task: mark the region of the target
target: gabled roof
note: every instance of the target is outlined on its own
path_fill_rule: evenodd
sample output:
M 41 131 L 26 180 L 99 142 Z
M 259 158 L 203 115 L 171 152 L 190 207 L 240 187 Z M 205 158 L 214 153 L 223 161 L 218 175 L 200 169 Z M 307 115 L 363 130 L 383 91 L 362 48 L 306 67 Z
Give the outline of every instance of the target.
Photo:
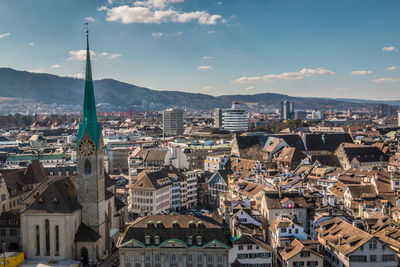
M 77 191 L 74 185 L 71 181 L 69 177 L 53 177 L 47 179 L 43 182 L 24 199 L 20 204 L 27 207 L 25 211 L 34 211 L 50 213 L 72 213 L 82 208 L 77 199 Z
M 335 217 L 331 219 L 320 223 L 320 228 L 317 229 L 320 238 L 331 245 L 343 254 L 348 255 L 356 250 L 370 240 L 373 236 L 366 232 L 339 218 L 340 217 Z
M 98 233 L 84 223 L 82 221 L 81 224 L 80 224 L 77 232 L 75 235 L 75 242 L 95 242 L 101 238 L 101 237 Z
M 163 187 L 167 186 L 171 184 L 171 179 L 170 181 L 169 173 L 167 169 L 164 168 L 156 171 L 143 171 L 138 175 L 137 180 L 132 186 L 132 188 L 139 189 L 153 190 L 157 190 Z
M 353 140 L 350 134 L 346 133 L 327 133 L 321 134 L 317 133 L 319 134 L 305 134 L 304 139 L 305 144 L 307 149 L 307 151 L 315 151 L 326 150 L 332 152 L 333 152 L 338 148 L 341 143 L 353 143 Z
M 358 160 L 360 162 L 373 162 L 388 161 L 389 157 L 385 154 L 378 148 L 374 146 L 361 145 L 347 144 L 343 144 L 343 150 L 347 157 L 350 162 L 354 159 Z

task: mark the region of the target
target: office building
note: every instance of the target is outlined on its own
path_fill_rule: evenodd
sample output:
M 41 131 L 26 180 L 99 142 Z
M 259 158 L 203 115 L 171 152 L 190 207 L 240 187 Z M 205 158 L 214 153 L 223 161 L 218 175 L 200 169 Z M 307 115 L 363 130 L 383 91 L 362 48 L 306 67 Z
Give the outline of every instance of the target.
M 215 108 L 214 113 L 214 127 L 220 129 L 222 128 L 222 109 L 220 108 Z
M 295 117 L 294 106 L 294 102 L 292 101 L 288 101 L 286 100 L 281 102 L 281 120 L 293 120 Z
M 163 126 L 164 136 L 172 136 L 183 135 L 183 110 L 177 109 L 168 109 L 163 112 Z
M 222 113 L 222 127 L 224 130 L 235 131 L 246 131 L 248 130 L 249 120 L 249 116 L 245 109 L 241 109 L 240 107 L 240 103 L 235 101 L 234 101 L 231 108 Z

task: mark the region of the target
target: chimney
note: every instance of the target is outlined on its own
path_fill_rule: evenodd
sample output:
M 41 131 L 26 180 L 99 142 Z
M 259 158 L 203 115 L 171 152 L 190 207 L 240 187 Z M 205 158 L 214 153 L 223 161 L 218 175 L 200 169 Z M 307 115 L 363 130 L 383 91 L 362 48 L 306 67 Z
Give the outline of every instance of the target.
M 281 188 L 278 184 L 278 189 L 279 199 L 282 199 L 282 195 Z

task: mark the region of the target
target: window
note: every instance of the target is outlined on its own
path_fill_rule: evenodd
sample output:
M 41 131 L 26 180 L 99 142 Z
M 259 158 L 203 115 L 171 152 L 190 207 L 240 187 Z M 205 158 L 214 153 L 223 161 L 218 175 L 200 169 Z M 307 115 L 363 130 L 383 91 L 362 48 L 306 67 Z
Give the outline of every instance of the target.
M 241 250 L 243 250 L 243 245 L 239 245 L 238 249 Z
M 39 227 L 37 224 L 35 228 L 36 236 L 36 256 L 40 256 L 40 232 Z
M 252 245 L 248 245 L 247 248 L 248 250 L 252 250 Z
M 18 229 L 10 229 L 10 236 L 17 236 L 17 232 L 18 234 L 17 230 Z
M 376 262 L 376 255 L 370 255 L 370 262 Z
M 89 160 L 87 159 L 85 162 L 85 167 L 84 165 L 85 169 L 85 174 L 87 175 L 91 174 L 91 164 Z
M 382 255 L 382 261 L 384 262 L 388 262 L 395 261 L 395 255 L 391 254 L 387 255 Z
M 371 239 L 369 243 L 369 249 L 372 250 L 376 250 L 377 248 L 377 241 L 375 239 Z
M 6 195 L 4 194 L 1 195 L 1 200 L 4 201 L 6 200 Z
M 307 264 L 307 266 L 311 267 L 315 267 L 318 266 L 318 262 L 316 261 L 308 261 Z
M 283 228 L 279 228 L 281 229 L 281 233 L 286 233 L 286 228 L 284 226 Z
M 0 232 L 1 237 L 2 236 L 6 236 L 6 229 L 1 229 Z
M 297 229 L 295 229 L 295 234 L 298 234 L 299 232 L 299 230 Z
M 160 261 L 160 254 L 155 254 L 155 261 Z
M 209 255 L 207 258 L 207 262 L 210 262 L 208 263 L 213 262 L 213 258 L 212 255 Z
M 299 267 L 303 266 L 304 263 L 300 261 L 295 261 L 297 262 L 293 262 L 293 266 L 295 267 Z
M 223 261 L 223 257 L 221 256 L 217 256 L 217 261 L 218 263 L 222 263 Z
M 200 253 L 197 258 L 197 261 L 200 262 L 202 261 L 202 256 Z
M 193 260 L 193 257 L 190 253 L 187 257 L 187 261 L 190 262 Z
M 350 262 L 366 262 L 367 258 L 366 256 L 358 255 L 352 255 L 354 256 L 350 256 L 349 259 Z
M 50 256 L 50 236 L 49 221 L 47 218 L 45 221 L 45 236 L 46 248 L 45 252 L 46 251 L 45 255 L 48 256 Z
M 300 256 L 303 257 L 309 257 L 310 256 L 310 252 L 308 251 L 301 251 Z

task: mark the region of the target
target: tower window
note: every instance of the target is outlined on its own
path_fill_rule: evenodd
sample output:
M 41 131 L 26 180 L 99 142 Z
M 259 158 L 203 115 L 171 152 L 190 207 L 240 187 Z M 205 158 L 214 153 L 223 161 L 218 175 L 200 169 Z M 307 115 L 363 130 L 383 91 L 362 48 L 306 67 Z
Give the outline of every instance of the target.
M 91 164 L 89 160 L 86 160 L 85 163 L 85 174 L 87 175 L 91 174 Z

